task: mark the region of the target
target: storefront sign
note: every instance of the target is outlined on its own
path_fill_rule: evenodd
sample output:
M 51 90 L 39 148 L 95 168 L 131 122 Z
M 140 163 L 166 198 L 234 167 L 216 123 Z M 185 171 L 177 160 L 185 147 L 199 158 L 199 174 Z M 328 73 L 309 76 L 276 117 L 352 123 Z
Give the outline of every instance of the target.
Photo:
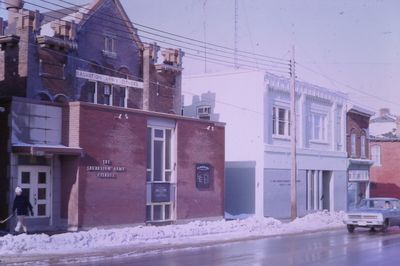
M 212 177 L 213 169 L 211 165 L 209 164 L 196 164 L 196 187 L 199 189 L 209 189 L 212 183 Z
M 348 175 L 349 181 L 369 181 L 369 174 L 368 170 L 349 170 Z
M 87 166 L 86 168 L 87 172 L 94 172 L 96 173 L 96 177 L 106 179 L 116 179 L 117 177 L 117 173 L 126 172 L 126 167 L 117 166 L 113 166 L 111 160 L 102 160 L 102 165 L 93 166 Z
M 104 83 L 117 85 L 126 87 L 130 87 L 139 88 L 143 89 L 143 82 L 121 78 L 104 75 L 80 70 L 76 70 L 76 77 L 90 80 L 97 81 Z
M 152 202 L 169 202 L 171 201 L 170 196 L 170 183 L 152 183 L 152 189 L 151 198 Z

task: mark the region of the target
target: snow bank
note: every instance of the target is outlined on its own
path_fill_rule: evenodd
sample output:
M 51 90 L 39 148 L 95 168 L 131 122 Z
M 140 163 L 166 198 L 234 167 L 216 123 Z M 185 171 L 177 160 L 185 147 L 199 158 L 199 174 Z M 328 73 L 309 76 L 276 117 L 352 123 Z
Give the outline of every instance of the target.
M 186 224 L 159 226 L 140 226 L 117 229 L 94 229 L 83 232 L 67 233 L 50 236 L 43 234 L 28 235 L 24 234 L 16 236 L 8 235 L 0 238 L 0 255 L 11 254 L 34 254 L 65 253 L 77 251 L 87 251 L 106 247 L 129 246 L 129 245 L 159 243 L 168 243 L 175 244 L 184 242 L 193 243 L 206 240 L 243 238 L 244 237 L 276 235 L 333 228 L 343 226 L 343 212 L 338 213 L 334 213 L 324 211 L 311 214 L 288 223 L 283 223 L 280 221 L 272 218 L 252 217 L 245 219 L 228 221 L 224 220 L 212 221 L 196 221 Z

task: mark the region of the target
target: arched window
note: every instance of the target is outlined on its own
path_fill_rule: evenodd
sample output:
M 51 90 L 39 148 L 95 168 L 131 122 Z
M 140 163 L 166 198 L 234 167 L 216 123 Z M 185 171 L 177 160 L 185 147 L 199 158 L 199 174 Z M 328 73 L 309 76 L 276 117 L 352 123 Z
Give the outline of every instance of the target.
M 360 149 L 361 155 L 360 153 L 361 158 L 366 158 L 367 156 L 367 134 L 366 130 L 362 130 L 360 140 Z
M 351 155 L 351 157 L 355 157 L 357 153 L 356 144 L 357 135 L 355 130 L 352 130 L 350 136 L 350 145 L 351 151 L 350 149 Z
M 66 103 L 68 102 L 68 98 L 63 94 L 59 94 L 55 96 L 54 101 L 55 102 L 62 103 Z
M 372 145 L 371 148 L 371 159 L 374 163 L 373 167 L 374 166 L 381 166 L 381 150 L 380 145 Z

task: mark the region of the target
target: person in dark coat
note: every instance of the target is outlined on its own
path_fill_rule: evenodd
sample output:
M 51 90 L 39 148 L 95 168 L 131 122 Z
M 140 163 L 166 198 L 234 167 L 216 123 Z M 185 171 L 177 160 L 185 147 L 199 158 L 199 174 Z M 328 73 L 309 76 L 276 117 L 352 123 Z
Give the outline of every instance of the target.
M 30 203 L 28 198 L 24 195 L 22 195 L 22 190 L 20 187 L 16 187 L 15 191 L 16 195 L 13 204 L 13 213 L 17 212 L 17 224 L 15 228 L 16 233 L 20 232 L 21 227 L 26 234 L 27 232 L 27 228 L 25 222 L 25 216 L 28 216 L 28 210 L 30 213 L 32 217 L 33 215 L 33 209 L 31 203 Z

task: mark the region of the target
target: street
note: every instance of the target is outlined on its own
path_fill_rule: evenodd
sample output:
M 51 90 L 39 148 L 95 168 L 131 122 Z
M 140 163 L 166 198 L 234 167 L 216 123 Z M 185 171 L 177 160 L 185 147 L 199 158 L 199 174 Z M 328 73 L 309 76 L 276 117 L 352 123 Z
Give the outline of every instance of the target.
M 80 263 L 75 265 L 164 265 L 168 266 L 187 265 L 211 265 L 215 266 L 230 265 L 373 265 L 399 265 L 400 233 L 399 228 L 392 228 L 386 233 L 377 232 L 371 233 L 367 230 L 359 229 L 353 234 L 349 234 L 344 230 L 335 230 L 327 232 L 322 232 L 273 237 L 263 239 L 249 240 L 226 244 L 195 248 L 190 248 L 151 253 L 146 255 L 124 256 L 114 259 L 109 259 L 102 261 Z

